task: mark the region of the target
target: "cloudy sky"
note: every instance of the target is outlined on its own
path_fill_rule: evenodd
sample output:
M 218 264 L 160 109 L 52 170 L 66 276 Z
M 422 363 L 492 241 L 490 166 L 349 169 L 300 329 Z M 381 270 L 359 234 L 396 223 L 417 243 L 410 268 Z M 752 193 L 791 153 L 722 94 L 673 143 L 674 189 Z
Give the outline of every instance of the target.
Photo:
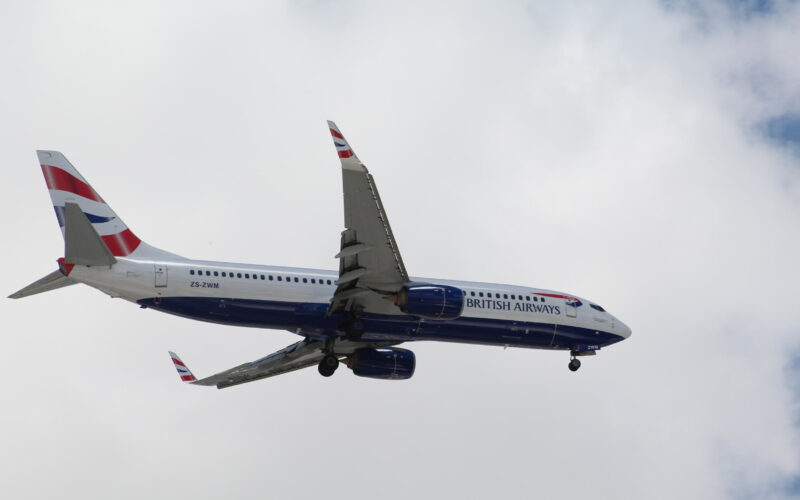
M 800 498 L 800 229 L 800 5 L 787 1 L 641 2 L 196 2 L 7 2 L 0 5 L 0 148 L 5 179 L 1 200 L 5 296 L 52 271 L 64 248 L 34 150 L 61 149 L 140 238 L 186 257 L 333 269 L 342 223 L 340 170 L 324 120 L 334 119 L 375 176 L 410 274 L 546 287 L 592 298 L 633 327 L 634 337 L 587 360 L 578 374 L 567 371 L 567 353 L 428 343 L 416 345 L 417 374 L 405 383 L 361 379 L 344 370 L 325 380 L 312 369 L 221 391 L 180 384 L 166 351 L 173 348 L 201 376 L 262 356 L 298 340 L 290 333 L 202 324 L 141 309 L 81 285 L 18 301 L 0 300 L 2 399 L 0 443 L 0 496 L 7 498 L 244 498 L 431 498 Z

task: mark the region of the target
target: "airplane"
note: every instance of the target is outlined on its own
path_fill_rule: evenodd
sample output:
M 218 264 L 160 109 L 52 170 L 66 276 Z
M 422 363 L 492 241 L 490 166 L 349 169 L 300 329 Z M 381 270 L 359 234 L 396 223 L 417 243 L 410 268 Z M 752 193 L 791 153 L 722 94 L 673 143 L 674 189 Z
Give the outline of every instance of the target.
M 182 381 L 190 384 L 225 388 L 317 365 L 320 375 L 330 377 L 342 363 L 358 376 L 379 379 L 409 379 L 414 373 L 417 361 L 413 352 L 397 346 L 405 342 L 434 341 L 570 351 L 569 369 L 574 372 L 581 367 L 580 357 L 595 355 L 598 350 L 630 337 L 631 329 L 599 305 L 576 295 L 533 287 L 413 277 L 408 275 L 374 179 L 334 122 L 327 122 L 341 164 L 344 202 L 344 226 L 337 255 L 339 271 L 193 260 L 153 247 L 137 237 L 60 151 L 36 151 L 65 242 L 64 256 L 57 259 L 58 269 L 8 297 L 16 299 L 81 283 L 144 308 L 207 322 L 248 327 L 289 330 L 303 339 L 270 355 L 198 380 L 176 353 L 168 352 Z

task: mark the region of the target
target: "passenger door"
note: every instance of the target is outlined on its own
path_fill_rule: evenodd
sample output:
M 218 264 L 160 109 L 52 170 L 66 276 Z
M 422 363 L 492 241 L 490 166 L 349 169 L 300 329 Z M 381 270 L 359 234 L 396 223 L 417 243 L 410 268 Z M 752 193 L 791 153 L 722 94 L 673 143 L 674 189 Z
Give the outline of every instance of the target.
M 168 270 L 166 264 L 154 264 L 155 280 L 155 287 L 167 287 L 168 279 Z

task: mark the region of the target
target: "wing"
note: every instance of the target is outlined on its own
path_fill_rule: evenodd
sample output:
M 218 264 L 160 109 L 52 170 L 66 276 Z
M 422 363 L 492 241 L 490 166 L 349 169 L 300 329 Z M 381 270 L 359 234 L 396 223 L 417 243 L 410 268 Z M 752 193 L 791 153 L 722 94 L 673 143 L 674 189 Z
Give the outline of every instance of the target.
M 182 381 L 195 385 L 214 386 L 221 389 L 278 375 L 316 365 L 321 361 L 325 354 L 323 350 L 325 346 L 325 342 L 309 339 L 305 339 L 260 359 L 246 363 L 202 379 L 197 379 L 189 369 L 175 353 L 170 351 L 169 354 Z M 385 347 L 397 343 L 352 342 L 348 341 L 340 341 L 335 343 L 334 354 L 338 357 L 345 357 L 351 354 L 357 349 L 365 347 Z
M 365 311 L 388 314 L 400 314 L 399 309 L 382 297 L 398 292 L 409 279 L 374 180 L 334 123 L 327 121 L 342 167 L 345 229 L 341 236 L 340 252 L 336 256 L 340 261 L 340 276 L 337 282 L 338 287 L 331 301 L 329 312 L 343 311 Z

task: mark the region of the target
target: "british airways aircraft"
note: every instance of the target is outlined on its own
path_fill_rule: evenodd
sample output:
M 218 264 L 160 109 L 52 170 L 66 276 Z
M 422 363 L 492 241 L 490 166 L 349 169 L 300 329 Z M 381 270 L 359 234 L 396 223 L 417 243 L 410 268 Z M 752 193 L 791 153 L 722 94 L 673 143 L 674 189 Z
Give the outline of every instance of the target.
M 400 343 L 428 340 L 570 351 L 569 369 L 576 372 L 581 364 L 579 359 L 631 336 L 631 329 L 597 304 L 571 294 L 522 286 L 411 277 L 407 272 L 373 178 L 334 123 L 327 122 L 343 169 L 344 225 L 338 254 L 339 271 L 192 260 L 151 246 L 138 238 L 59 151 L 36 151 L 65 242 L 64 257 L 57 259 L 59 269 L 10 296 L 16 299 L 78 283 L 82 283 L 150 309 L 202 321 L 249 327 L 289 330 L 303 339 L 268 356 L 198 380 L 174 352 L 169 353 L 181 379 L 187 383 L 225 388 L 316 365 L 321 376 L 330 377 L 342 362 L 358 376 L 382 379 L 410 379 L 416 367 L 413 351 L 397 347 Z

